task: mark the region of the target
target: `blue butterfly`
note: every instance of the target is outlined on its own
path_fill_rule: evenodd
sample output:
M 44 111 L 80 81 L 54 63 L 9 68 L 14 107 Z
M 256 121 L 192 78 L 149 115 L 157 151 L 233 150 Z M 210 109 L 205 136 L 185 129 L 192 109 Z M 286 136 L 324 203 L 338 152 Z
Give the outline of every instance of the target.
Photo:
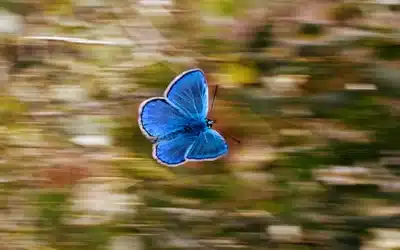
M 164 97 L 159 97 L 151 98 L 140 104 L 139 111 L 138 122 L 142 132 L 147 138 L 153 142 L 153 158 L 160 163 L 171 167 L 181 165 L 188 161 L 208 161 L 217 159 L 224 155 L 228 152 L 228 146 L 224 138 L 216 131 L 212 129 L 214 121 L 207 118 L 208 110 L 208 88 L 205 76 L 202 70 L 198 69 L 193 69 L 184 72 L 175 78 L 169 85 L 164 94 Z

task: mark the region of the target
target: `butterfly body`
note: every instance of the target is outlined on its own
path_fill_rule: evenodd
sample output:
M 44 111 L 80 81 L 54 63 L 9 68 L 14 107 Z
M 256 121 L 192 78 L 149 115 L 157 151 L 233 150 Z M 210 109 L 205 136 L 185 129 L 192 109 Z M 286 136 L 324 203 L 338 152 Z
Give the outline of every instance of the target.
M 193 120 L 194 121 L 191 121 L 187 124 L 183 126 L 183 128 L 177 130 L 167 134 L 159 137 L 155 139 L 155 142 L 163 141 L 167 141 L 175 138 L 180 135 L 184 134 L 190 136 L 197 136 L 204 131 L 209 128 L 207 124 L 207 120 L 206 122 L 201 122 Z
M 185 72 L 174 79 L 166 90 L 163 97 L 159 97 L 151 98 L 145 101 L 140 105 L 138 123 L 144 135 L 153 142 L 153 157 L 162 164 L 169 166 L 175 166 L 180 165 L 188 161 L 195 161 L 214 160 L 226 154 L 228 150 L 227 144 L 222 136 L 216 131 L 212 129 L 214 121 L 207 118 L 208 108 L 208 89 L 204 75 L 202 71 L 198 69 L 194 69 Z

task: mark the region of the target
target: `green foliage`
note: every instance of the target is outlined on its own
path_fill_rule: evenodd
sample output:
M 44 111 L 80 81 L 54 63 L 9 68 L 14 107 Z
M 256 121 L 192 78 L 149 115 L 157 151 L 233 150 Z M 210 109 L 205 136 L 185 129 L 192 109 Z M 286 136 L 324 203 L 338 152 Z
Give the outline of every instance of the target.
M 323 26 L 319 24 L 309 23 L 304 23 L 303 25 L 302 23 L 298 32 L 299 34 L 313 36 L 321 35 L 323 32 Z
M 231 51 L 232 47 L 229 43 L 221 39 L 215 38 L 200 38 L 199 43 L 199 52 L 205 55 L 209 55 L 212 56 L 216 54 L 223 53 L 227 53 Z
M 143 195 L 143 198 L 148 206 L 155 207 L 172 207 L 175 205 L 176 205 L 173 201 L 172 197 L 168 195 L 167 195 L 163 192 L 158 193 L 152 192 L 151 193 L 147 193 Z
M 223 190 L 220 190 L 213 188 L 198 186 L 200 187 L 190 187 L 184 188 L 177 190 L 176 194 L 183 197 L 192 198 L 196 198 L 208 201 L 214 201 L 222 199 L 224 197 L 223 192 Z
M 332 11 L 332 13 L 333 19 L 339 22 L 346 22 L 352 19 L 356 18 L 361 17 L 363 13 L 358 5 L 351 3 L 346 3 L 336 6 Z
M 350 106 L 348 106 L 338 111 L 336 115 L 345 123 L 360 129 L 366 129 L 374 132 L 375 139 L 375 143 L 371 143 L 367 145 L 359 145 L 361 146 L 360 150 L 365 151 L 363 154 L 367 159 L 371 157 L 377 157 L 378 151 L 384 149 L 388 150 L 390 149 L 394 150 L 400 148 L 400 125 L 395 116 L 391 115 L 390 111 L 384 106 L 376 104 L 372 98 L 364 98 Z M 343 153 L 349 154 L 348 149 L 344 149 Z
M 9 125 L 14 124 L 18 117 L 20 117 L 27 109 L 26 105 L 23 103 L 14 98 L 7 96 L 0 98 L 0 124 L 3 125 Z
M 245 6 L 246 2 L 242 0 L 203 0 L 202 3 L 205 10 L 216 15 L 225 16 L 232 16 L 237 14 L 245 8 Z
M 259 73 L 255 67 L 248 63 L 245 67 L 243 64 L 235 63 L 228 63 L 221 67 L 221 73 L 228 77 L 225 79 L 221 79 L 221 83 L 222 82 L 233 85 L 240 85 L 244 86 L 253 85 L 258 85 Z
M 39 234 L 39 237 L 48 242 L 54 246 L 58 245 L 64 235 L 64 230 L 63 217 L 66 212 L 67 203 L 69 196 L 68 192 L 62 191 L 58 191 L 44 190 L 41 194 L 40 192 L 37 200 L 39 207 L 38 227 L 42 230 Z
M 122 175 L 136 180 L 170 180 L 174 179 L 174 174 L 167 169 L 160 166 L 156 165 L 152 159 L 145 160 L 143 159 L 134 159 L 130 160 L 120 160 L 115 162 L 116 167 L 120 170 Z
M 164 62 L 160 62 L 148 66 L 140 67 L 133 69 L 128 75 L 128 77 L 133 78 L 136 82 L 144 87 L 153 88 L 166 88 L 170 82 L 174 79 L 177 73 L 184 69 L 183 67 L 177 66 L 178 67 L 167 65 L 170 63 Z M 173 71 L 171 67 L 175 67 Z
M 106 100 L 108 99 L 110 95 L 109 90 L 108 90 L 106 85 L 101 82 L 91 81 L 89 88 L 89 95 L 95 99 L 100 100 Z
M 74 250 L 103 250 L 108 249 L 109 241 L 112 235 L 112 233 L 107 226 L 93 226 L 79 227 L 69 226 L 65 229 L 63 237 L 57 245 L 58 249 L 62 250 L 66 250 L 71 249 L 72 244 Z
M 136 117 L 131 116 L 129 117 L 122 117 L 117 120 L 117 124 L 112 130 L 113 139 L 116 146 L 124 147 L 129 149 L 136 154 L 144 156 L 151 157 L 152 148 L 151 144 L 143 135 L 138 125 Z
M 399 12 L 400 10 L 400 4 L 393 4 L 389 5 L 389 7 L 390 11 L 395 12 Z
M 275 164 L 279 175 L 280 168 L 290 169 L 291 176 L 290 177 L 293 181 L 296 179 L 303 181 L 310 180 L 313 178 L 312 171 L 332 162 L 332 157 L 330 154 L 329 149 L 318 149 L 318 150 L 307 152 L 301 152 L 289 154 L 288 156 L 278 160 Z
M 366 80 L 370 81 L 378 86 L 380 91 L 379 90 L 380 95 L 387 97 L 394 97 L 396 98 L 400 96 L 400 87 L 398 83 L 400 80 L 400 72 L 394 67 L 383 65 L 378 64 L 365 70 L 366 76 Z
M 35 11 L 37 11 L 37 6 L 35 6 L 35 4 L 30 2 L 26 2 L 10 0 L 4 0 L 0 1 L 0 11 L 2 8 L 10 12 L 17 13 L 22 15 L 26 15 Z
M 400 58 L 400 43 L 395 41 L 383 41 L 375 45 L 375 53 L 378 58 L 386 60 L 399 60 Z
M 42 0 L 40 1 L 43 9 L 49 13 L 54 14 L 65 15 L 72 14 L 73 12 L 73 4 L 71 0 L 54 0 L 56 1 L 50 0 Z
M 298 52 L 297 52 L 299 57 L 312 57 L 317 58 L 334 56 L 338 54 L 338 47 L 332 44 L 321 44 L 315 43 L 317 44 L 307 44 L 300 46 L 299 45 Z
M 198 181 L 194 180 L 190 180 L 179 182 L 175 185 L 167 189 L 166 192 L 172 195 L 188 199 L 196 199 L 200 200 L 205 204 L 210 204 L 214 203 L 218 204 L 219 202 L 228 201 L 235 197 L 240 189 L 240 182 L 233 177 L 229 175 L 220 175 L 215 175 L 210 179 L 197 177 Z
M 379 156 L 379 149 L 376 145 L 367 143 L 345 142 L 333 140 L 330 144 L 330 148 L 332 153 L 333 159 L 331 163 L 341 165 L 350 165 L 358 163 L 356 162 L 378 160 Z
M 272 26 L 271 24 L 264 24 L 254 30 L 256 31 L 255 32 L 253 36 L 248 42 L 248 49 L 252 52 L 257 52 L 261 51 L 266 48 L 272 46 L 274 43 L 273 39 Z
M 67 203 L 68 194 L 64 192 L 59 192 L 45 191 L 39 195 L 38 200 L 41 208 L 40 213 L 40 217 L 39 223 L 42 228 L 51 228 L 56 229 L 61 226 L 62 222 L 61 220 Z

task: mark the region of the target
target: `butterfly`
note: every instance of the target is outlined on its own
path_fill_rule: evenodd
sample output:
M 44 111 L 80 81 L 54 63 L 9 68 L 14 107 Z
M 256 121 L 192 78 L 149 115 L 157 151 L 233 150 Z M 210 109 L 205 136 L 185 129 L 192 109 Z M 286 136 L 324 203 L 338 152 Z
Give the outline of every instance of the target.
M 208 110 L 208 88 L 206 79 L 204 73 L 201 69 L 192 69 L 182 73 L 173 79 L 165 91 L 163 97 L 156 97 L 148 99 L 141 103 L 139 109 L 138 120 L 139 126 L 142 132 L 153 144 L 153 158 L 161 164 L 171 167 L 181 165 L 189 161 L 209 161 L 218 159 L 228 152 L 228 145 L 222 135 L 212 128 L 215 121 L 207 118 Z

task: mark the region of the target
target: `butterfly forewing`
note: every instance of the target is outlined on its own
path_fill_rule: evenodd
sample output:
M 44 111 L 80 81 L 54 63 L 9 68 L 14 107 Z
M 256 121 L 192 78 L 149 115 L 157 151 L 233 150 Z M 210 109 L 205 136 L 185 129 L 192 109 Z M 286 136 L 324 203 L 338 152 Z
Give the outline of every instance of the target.
M 174 107 L 169 104 L 164 98 L 152 98 L 142 103 L 139 114 L 139 123 L 142 130 L 148 137 L 154 138 L 158 138 L 163 137 L 178 130 L 182 130 L 187 123 L 191 120 L 185 116 L 178 110 Z
M 207 116 L 208 110 L 208 89 L 206 81 L 204 74 L 201 70 L 197 69 L 193 69 L 183 73 L 172 81 L 172 82 L 165 92 L 165 96 L 168 101 L 173 105 L 182 111 L 186 116 L 199 120 L 204 121 Z

